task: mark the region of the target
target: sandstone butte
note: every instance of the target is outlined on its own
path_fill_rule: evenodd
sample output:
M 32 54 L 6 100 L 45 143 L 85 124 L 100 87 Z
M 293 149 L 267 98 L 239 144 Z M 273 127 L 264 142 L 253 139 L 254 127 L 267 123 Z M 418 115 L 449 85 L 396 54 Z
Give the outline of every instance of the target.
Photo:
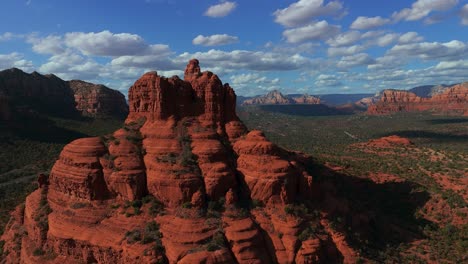
M 448 114 L 468 116 L 468 82 L 455 85 L 451 87 L 444 89 L 443 92 L 435 94 L 431 97 L 427 98 L 420 97 L 411 92 L 399 90 L 384 90 L 379 101 L 368 107 L 367 113 L 374 115 L 389 114 L 397 112 L 412 112 L 427 111 L 439 114 Z
M 1 239 L 5 241 L 6 263 L 343 263 L 355 263 L 359 254 L 348 245 L 343 234 L 333 230 L 327 219 L 319 217 L 320 232 L 315 234 L 310 229 L 309 219 L 295 202 L 317 201 L 320 192 L 306 166 L 311 159 L 298 153 L 284 150 L 267 140 L 261 131 L 248 131 L 235 113 L 236 96 L 229 84 L 223 84 L 217 76 L 210 72 L 201 72 L 198 60 L 194 59 L 187 64 L 184 80 L 177 77 L 165 78 L 154 72 L 145 73 L 129 90 L 129 113 L 123 128 L 108 136 L 77 139 L 65 146 L 50 173 L 47 185 L 41 177 L 41 187 L 28 196 L 24 205 L 16 207 Z M 334 199 L 336 208 L 345 206 Z
M 275 104 L 281 104 L 279 105 L 286 104 L 320 104 L 320 98 L 315 97 L 307 94 L 291 97 L 285 96 L 281 92 L 277 90 L 273 90 L 265 95 L 255 97 L 244 101 L 242 105 Z

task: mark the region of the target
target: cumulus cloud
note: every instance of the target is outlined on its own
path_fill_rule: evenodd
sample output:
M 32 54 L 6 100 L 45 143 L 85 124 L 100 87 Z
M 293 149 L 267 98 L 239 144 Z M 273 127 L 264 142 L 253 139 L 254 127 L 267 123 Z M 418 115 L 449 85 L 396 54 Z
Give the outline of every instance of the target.
M 350 29 L 367 30 L 373 28 L 382 26 L 389 23 L 390 19 L 383 18 L 379 16 L 373 17 L 368 17 L 360 16 L 351 24 Z
M 19 53 L 13 52 L 14 53 L 6 54 L 0 54 L 0 69 L 4 69 L 13 68 L 13 67 L 21 69 L 25 71 L 32 71 L 33 69 L 33 65 L 32 61 L 26 60 L 25 60 L 23 55 Z
M 176 70 L 182 66 L 182 64 L 177 64 L 175 63 L 167 57 L 155 55 L 146 55 L 142 56 L 121 56 L 112 60 L 110 64 L 113 66 L 126 67 L 148 68 L 158 70 L 163 70 L 167 71 L 172 70 Z
M 310 59 L 298 54 L 294 54 L 294 55 L 281 53 L 257 51 L 239 50 L 227 51 L 215 50 L 213 49 L 206 52 L 200 52 L 190 53 L 186 52 L 179 55 L 174 61 L 184 65 L 192 58 L 197 58 L 203 63 L 204 67 L 219 67 L 225 70 L 236 70 L 240 69 L 244 70 L 265 71 L 284 71 L 295 70 L 308 67 L 311 63 Z
M 375 63 L 375 60 L 371 58 L 368 54 L 364 53 L 360 53 L 358 54 L 342 57 L 341 60 L 337 63 L 337 67 L 342 68 L 349 68 L 373 64 Z
M 329 45 L 334 47 L 347 46 L 351 45 L 355 43 L 361 39 L 361 33 L 357 31 L 348 31 L 348 32 L 337 35 L 333 38 L 326 41 Z
M 0 42 L 5 41 L 7 41 L 13 39 L 14 36 L 16 36 L 12 33 L 10 32 L 6 32 L 2 34 L 0 34 Z
M 400 44 L 396 45 L 389 50 L 388 54 L 392 55 L 403 56 L 416 57 L 425 60 L 443 59 L 446 60 L 457 60 L 464 57 L 468 55 L 468 44 L 462 42 L 457 40 L 454 40 L 449 42 L 444 43 L 434 42 L 427 42 L 404 44 Z
M 458 4 L 458 0 L 418 0 L 412 4 L 411 8 L 405 8 L 400 11 L 392 13 L 392 17 L 395 21 L 399 21 L 403 20 L 408 21 L 412 21 L 419 20 L 428 16 L 431 12 L 436 11 L 444 11 L 448 10 L 452 8 Z
M 63 44 L 63 40 L 61 36 L 51 35 L 48 36 L 44 38 L 40 38 L 38 37 L 34 34 L 31 35 L 27 37 L 27 41 L 33 45 L 32 48 L 36 53 L 43 54 L 60 54 L 64 52 L 65 48 Z
M 39 67 L 39 71 L 45 73 L 53 73 L 60 77 L 64 79 L 73 79 L 77 78 L 84 79 L 92 79 L 98 77 L 101 70 L 103 66 L 85 57 L 69 51 L 62 54 L 54 55 L 48 59 L 48 62 L 44 64 Z
M 148 45 L 143 38 L 136 34 L 122 33 L 116 34 L 106 30 L 101 32 L 89 32 L 91 33 L 77 32 L 67 33 L 65 36 L 65 44 L 69 47 L 74 48 L 86 55 L 103 56 L 108 56 L 113 57 L 131 55 L 141 55 L 151 53 L 155 50 L 159 51 L 164 48 L 169 53 L 169 49 L 167 45 Z
M 344 47 L 332 47 L 328 48 L 327 52 L 328 56 L 333 57 L 337 56 L 350 55 L 362 52 L 363 51 L 366 49 L 364 46 L 360 45 L 352 45 L 354 46 Z
M 468 25 L 468 4 L 465 4 L 460 10 L 461 23 L 464 25 Z
M 275 22 L 287 27 L 294 27 L 303 25 L 308 23 L 318 17 L 331 15 L 336 16 L 343 15 L 345 12 L 342 3 L 338 1 L 332 1 L 325 5 L 323 0 L 300 0 L 290 5 L 286 8 L 276 10 L 273 14 L 275 17 Z
M 336 77 L 338 76 L 325 74 L 320 74 L 316 79 L 315 83 L 313 83 L 317 86 L 322 87 L 329 87 L 338 86 L 342 85 L 342 82 Z
M 404 44 L 416 42 L 420 42 L 423 41 L 424 38 L 421 36 L 419 36 L 417 32 L 408 32 L 402 35 L 401 35 L 398 41 L 399 44 Z
M 399 39 L 400 35 L 396 33 L 388 33 L 376 39 L 376 44 L 381 47 L 387 46 L 395 42 Z
M 237 3 L 235 2 L 226 1 L 226 2 L 211 6 L 205 11 L 204 15 L 210 17 L 216 18 L 220 17 L 224 17 L 228 15 L 237 8 Z
M 249 95 L 253 95 L 262 94 L 266 92 L 264 91 L 269 91 L 280 88 L 279 84 L 281 79 L 277 78 L 271 79 L 263 75 L 256 73 L 241 73 L 243 74 L 232 75 L 230 78 L 232 86 L 237 90 L 235 91 L 240 91 L 244 94 Z
M 379 70 L 386 69 L 388 70 L 397 68 L 405 64 L 407 59 L 408 58 L 399 56 L 391 55 L 386 55 L 376 59 L 375 63 L 367 66 L 368 70 Z
M 434 68 L 434 69 L 439 70 L 443 70 L 454 69 L 463 70 L 461 69 L 467 70 L 468 68 L 468 60 L 459 60 L 457 61 L 443 61 L 438 63 Z
M 323 20 L 321 21 L 304 26 L 296 28 L 289 29 L 284 31 L 283 35 L 289 43 L 297 43 L 306 41 L 310 41 L 325 40 L 333 37 L 340 32 L 340 27 L 335 25 L 331 25 L 326 21 Z
M 231 44 L 238 42 L 238 37 L 225 34 L 217 34 L 208 36 L 199 35 L 192 40 L 192 43 L 195 45 L 211 46 L 215 46 Z

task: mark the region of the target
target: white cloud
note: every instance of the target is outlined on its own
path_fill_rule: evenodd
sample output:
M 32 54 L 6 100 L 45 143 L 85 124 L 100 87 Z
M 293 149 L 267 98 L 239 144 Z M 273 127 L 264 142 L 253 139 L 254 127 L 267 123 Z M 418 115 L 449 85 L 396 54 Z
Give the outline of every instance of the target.
M 224 17 L 231 13 L 233 11 L 234 11 L 237 6 L 237 3 L 235 2 L 226 1 L 226 2 L 211 6 L 205 11 L 204 15 L 210 17 L 216 18 L 220 17 Z
M 326 21 L 323 20 L 321 21 L 304 26 L 292 29 L 288 29 L 283 32 L 283 35 L 289 43 L 297 43 L 306 41 L 310 41 L 325 40 L 333 37 L 340 32 L 340 27 L 335 25 L 331 25 Z
M 354 46 L 344 47 L 332 47 L 328 48 L 327 52 L 328 56 L 333 57 L 337 56 L 350 55 L 358 53 L 364 51 L 366 48 L 364 46 L 360 45 L 352 45 Z
M 468 54 L 468 44 L 462 42 L 457 40 L 454 40 L 446 43 L 432 42 L 413 43 L 407 44 L 400 44 L 396 45 L 390 49 L 388 53 L 391 55 L 402 56 L 407 56 L 416 57 L 425 60 L 443 59 L 448 60 L 456 60 L 462 58 Z
M 465 4 L 460 10 L 461 23 L 464 25 L 468 25 L 468 4 Z
M 374 38 L 382 35 L 385 34 L 385 31 L 379 30 L 377 31 L 368 31 L 362 34 L 362 37 L 363 39 L 368 38 Z
M 399 44 L 406 44 L 415 42 L 419 42 L 423 41 L 424 38 L 421 36 L 419 36 L 417 32 L 408 32 L 402 35 L 401 35 L 398 41 Z
M 6 32 L 0 35 L 0 42 L 5 41 L 11 40 L 15 35 L 10 32 Z
M 457 61 L 443 61 L 438 63 L 434 68 L 434 69 L 439 70 L 445 70 L 454 69 L 463 70 L 461 69 L 467 70 L 468 68 L 468 60 L 459 60 Z
M 358 54 L 342 57 L 341 60 L 337 63 L 337 67 L 342 68 L 350 68 L 358 66 L 370 65 L 375 63 L 375 60 L 371 58 L 368 54 L 364 53 L 360 53 Z
M 370 70 L 379 70 L 386 69 L 388 70 L 397 68 L 405 64 L 407 58 L 403 56 L 387 55 L 385 55 L 385 56 L 377 58 L 375 64 L 368 65 L 367 68 Z
M 199 35 L 193 39 L 192 43 L 195 45 L 211 46 L 215 46 L 231 44 L 238 42 L 238 37 L 225 34 L 217 34 L 208 36 Z
M 337 1 L 332 1 L 325 5 L 323 0 L 300 0 L 290 5 L 286 8 L 276 10 L 273 14 L 275 17 L 275 22 L 276 22 L 284 26 L 291 27 L 300 26 L 308 23 L 318 17 L 331 15 L 335 16 L 344 14 L 343 6 L 341 2 Z
M 0 54 L 0 69 L 4 69 L 13 68 L 13 67 L 21 69 L 25 71 L 32 71 L 33 69 L 33 65 L 32 61 L 25 60 L 22 54 L 21 54 L 15 52 L 8 54 Z
M 315 85 L 316 86 L 323 87 L 327 87 L 338 86 L 342 85 L 342 82 L 334 75 L 321 74 L 316 78 Z
M 227 51 L 215 50 L 213 49 L 206 52 L 200 52 L 190 53 L 186 52 L 179 55 L 175 60 L 176 63 L 185 65 L 187 61 L 193 58 L 199 59 L 203 67 L 219 67 L 225 70 L 236 70 L 240 69 L 244 70 L 265 71 L 286 71 L 304 68 L 310 66 L 311 61 L 310 59 L 298 54 L 290 54 L 271 52 L 240 50 Z
M 373 17 L 368 17 L 360 16 L 351 24 L 350 28 L 353 29 L 365 30 L 373 28 L 382 26 L 389 23 L 390 21 L 389 19 L 383 18 L 379 16 Z
M 242 91 L 244 94 L 253 95 L 262 94 L 266 92 L 264 91 L 269 91 L 280 88 L 279 84 L 281 79 L 277 78 L 271 79 L 265 76 L 261 75 L 257 73 L 242 73 L 244 74 L 232 75 L 230 78 L 232 86 L 238 91 Z
M 121 56 L 112 60 L 110 64 L 113 66 L 126 67 L 149 68 L 156 70 L 175 70 L 179 68 L 184 66 L 182 65 L 177 65 L 171 61 L 168 57 L 164 56 L 160 56 L 156 54 L 151 55 L 133 56 Z
M 165 45 L 151 46 L 145 43 L 144 39 L 138 35 L 126 33 L 115 34 L 106 30 L 98 33 L 92 32 L 89 33 L 79 32 L 66 33 L 65 38 L 65 42 L 68 47 L 74 48 L 86 55 L 103 56 L 108 56 L 113 57 L 131 55 L 139 55 L 151 53 L 153 49 L 160 49 L 164 47 L 168 50 L 170 49 Z
M 452 8 L 458 4 L 458 0 L 418 0 L 413 3 L 411 8 L 405 8 L 398 12 L 394 12 L 391 17 L 396 21 L 406 20 L 407 21 L 412 21 L 419 20 L 423 18 L 428 16 L 431 12 L 436 11 L 444 11 L 448 10 Z
M 93 79 L 99 76 L 103 66 L 83 56 L 68 51 L 62 54 L 54 55 L 48 59 L 48 62 L 44 64 L 39 67 L 39 71 L 43 73 L 53 73 L 61 78 L 66 79 Z
M 385 34 L 385 35 L 378 38 L 377 37 L 376 44 L 381 47 L 387 46 L 395 42 L 399 39 L 400 35 L 395 33 L 388 33 L 390 34 Z
M 330 39 L 326 42 L 331 46 L 336 47 L 343 46 L 347 46 L 351 45 L 355 43 L 361 39 L 361 33 L 357 31 L 348 31 L 348 32 L 340 34 L 331 39 Z
M 60 54 L 64 52 L 65 50 L 63 43 L 63 40 L 61 36 L 51 35 L 48 36 L 44 38 L 40 38 L 35 35 L 36 34 L 33 34 L 27 37 L 27 41 L 32 44 L 33 44 L 32 48 L 36 53 L 43 54 Z

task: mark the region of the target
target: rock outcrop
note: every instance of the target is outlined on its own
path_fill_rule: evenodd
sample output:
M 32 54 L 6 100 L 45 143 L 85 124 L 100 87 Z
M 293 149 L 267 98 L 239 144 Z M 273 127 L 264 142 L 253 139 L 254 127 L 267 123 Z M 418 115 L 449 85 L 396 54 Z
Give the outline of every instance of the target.
M 43 75 L 36 72 L 29 74 L 15 68 L 0 71 L 0 119 L 6 120 L 21 116 L 29 116 L 39 114 L 43 114 L 64 117 L 76 117 L 82 115 L 91 116 L 104 115 L 109 115 L 123 118 L 127 115 L 128 111 L 124 96 L 119 92 L 101 85 L 97 85 L 80 81 L 65 81 L 52 74 L 47 75 Z
M 92 116 L 100 115 L 124 118 L 128 115 L 128 107 L 124 95 L 117 91 L 109 88 L 103 85 L 90 83 L 79 80 L 72 80 L 67 82 L 72 90 L 73 92 L 77 110 L 81 112 L 83 115 Z
M 281 104 L 279 105 L 286 104 L 320 104 L 320 99 L 316 97 L 307 94 L 295 96 L 284 96 L 281 92 L 277 90 L 273 90 L 265 95 L 255 97 L 251 99 L 245 100 L 241 105 L 266 105 Z
M 380 100 L 368 108 L 367 113 L 375 115 L 384 114 L 389 114 L 397 112 L 411 112 L 428 111 L 434 113 L 441 114 L 468 115 L 468 83 L 465 82 L 446 89 L 442 92 L 428 98 L 422 98 L 411 92 L 398 90 L 387 90 L 383 91 Z
M 177 77 L 165 78 L 154 72 L 145 73 L 129 90 L 130 112 L 123 128 L 110 135 L 75 140 L 65 147 L 50 173 L 48 184 L 28 196 L 24 208 L 20 206 L 8 225 L 4 236 L 7 263 L 293 263 L 338 263 L 343 257 L 335 245 L 331 234 L 323 231 L 316 235 L 310 231 L 309 223 L 314 220 L 316 225 L 321 225 L 300 203 L 310 203 L 320 195 L 312 177 L 307 170 L 308 157 L 284 150 L 267 140 L 261 131 L 248 132 L 235 113 L 236 96 L 229 84 L 223 84 L 215 74 L 201 71 L 197 60 L 191 60 L 186 67 L 184 81 Z
M 321 102 L 320 98 L 315 97 L 307 94 L 302 94 L 304 95 L 297 96 L 290 98 L 297 104 L 320 104 Z
M 428 85 L 415 87 L 408 90 L 409 91 L 417 95 L 417 96 L 426 98 L 431 97 L 438 94 L 443 93 L 446 89 L 450 87 L 452 85 L 448 85 L 442 84 L 440 85 Z
M 10 115 L 17 114 L 22 114 L 27 115 L 33 113 L 44 113 L 63 116 L 73 116 L 77 114 L 72 90 L 68 86 L 66 82 L 54 75 L 42 75 L 36 72 L 28 74 L 16 68 L 0 71 L 0 93 L 9 106 Z

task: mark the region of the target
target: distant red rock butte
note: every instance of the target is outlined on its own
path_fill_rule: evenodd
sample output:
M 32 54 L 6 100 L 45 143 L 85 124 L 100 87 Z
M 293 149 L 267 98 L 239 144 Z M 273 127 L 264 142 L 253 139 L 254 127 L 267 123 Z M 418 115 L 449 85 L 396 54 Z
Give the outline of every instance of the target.
M 431 97 L 427 98 L 420 97 L 411 92 L 399 90 L 384 90 L 379 101 L 368 107 L 367 113 L 373 115 L 389 114 L 399 112 L 414 112 L 427 111 L 438 114 L 448 114 L 468 116 L 468 82 L 466 82 L 461 84 L 455 85 L 446 89 L 442 92 L 436 94 Z
M 267 104 L 269 105 L 273 104 L 277 105 L 294 104 L 321 104 L 320 98 L 319 98 L 306 94 L 301 95 L 293 97 L 289 97 L 284 95 L 278 90 L 274 90 L 269 92 L 265 95 L 255 97 L 251 99 L 246 100 L 241 104 L 246 105 L 263 105 Z

